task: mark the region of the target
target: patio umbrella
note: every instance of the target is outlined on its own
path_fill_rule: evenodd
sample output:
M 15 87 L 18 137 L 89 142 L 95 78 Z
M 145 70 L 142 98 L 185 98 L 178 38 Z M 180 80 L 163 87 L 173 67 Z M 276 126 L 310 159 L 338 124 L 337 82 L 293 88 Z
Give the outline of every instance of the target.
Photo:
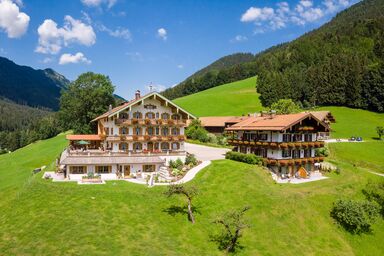
M 90 142 L 82 140 L 79 141 L 75 143 L 81 145 L 89 145 L 90 143 Z

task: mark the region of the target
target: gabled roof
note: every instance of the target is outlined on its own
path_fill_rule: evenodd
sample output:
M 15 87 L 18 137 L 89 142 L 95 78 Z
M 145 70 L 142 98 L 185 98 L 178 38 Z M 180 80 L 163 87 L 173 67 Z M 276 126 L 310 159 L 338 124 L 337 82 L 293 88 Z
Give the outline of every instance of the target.
M 192 118 L 195 119 L 196 117 L 192 114 L 182 108 L 174 103 L 163 96 L 156 92 L 151 92 L 147 94 L 138 98 L 124 103 L 108 111 L 92 120 L 93 121 L 95 121 L 103 118 L 110 117 L 134 105 L 139 102 L 148 98 L 152 96 L 158 97 L 167 102 L 174 107 L 177 108 Z
M 261 130 L 282 131 L 287 129 L 303 120 L 307 118 L 313 118 L 321 124 L 324 128 L 328 130 L 330 128 L 326 124 L 310 113 L 295 113 L 297 114 L 276 115 L 272 117 L 270 116 L 265 116 L 249 117 L 242 121 L 233 125 L 225 129 L 229 131 L 244 130 Z
M 329 111 L 311 111 L 310 113 L 312 114 L 320 120 L 323 121 L 327 119 L 331 122 L 335 122 L 335 120 L 331 112 Z
M 202 126 L 207 127 L 225 127 L 225 123 L 236 118 L 233 116 L 213 116 L 209 117 L 199 117 L 199 119 L 201 122 Z

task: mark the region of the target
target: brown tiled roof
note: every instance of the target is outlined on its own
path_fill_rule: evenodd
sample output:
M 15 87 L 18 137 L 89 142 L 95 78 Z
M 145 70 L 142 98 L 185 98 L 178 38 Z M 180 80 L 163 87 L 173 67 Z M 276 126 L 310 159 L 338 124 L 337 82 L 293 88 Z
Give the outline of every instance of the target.
M 323 121 L 327 119 L 329 119 L 330 116 L 331 118 L 330 122 L 331 121 L 334 121 L 334 119 L 330 111 L 311 111 L 310 113 L 320 120 Z
M 204 127 L 225 127 L 225 123 L 237 117 L 231 116 L 213 116 L 211 117 L 200 117 L 199 119 Z
M 284 130 L 306 118 L 311 116 L 319 121 L 323 125 L 328 128 L 323 122 L 316 117 L 310 113 L 295 113 L 297 114 L 276 115 L 272 118 L 269 116 L 265 116 L 249 117 L 246 119 L 225 129 L 230 131 L 233 130 L 272 130 L 277 131 Z
M 102 139 L 96 134 L 85 134 L 83 135 L 66 135 L 66 139 L 72 141 L 82 140 L 89 141 L 97 141 Z

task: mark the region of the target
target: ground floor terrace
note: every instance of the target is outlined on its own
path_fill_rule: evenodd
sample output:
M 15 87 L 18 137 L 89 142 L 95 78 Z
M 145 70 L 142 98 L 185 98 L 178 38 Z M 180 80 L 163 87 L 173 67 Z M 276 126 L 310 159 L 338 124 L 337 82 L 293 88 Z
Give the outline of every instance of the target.
M 322 157 L 310 157 L 306 158 L 284 159 L 271 159 L 265 158 L 263 159 L 266 166 L 273 172 L 281 178 L 306 178 L 310 177 L 314 173 L 318 173 L 320 169 L 320 165 L 324 158 Z

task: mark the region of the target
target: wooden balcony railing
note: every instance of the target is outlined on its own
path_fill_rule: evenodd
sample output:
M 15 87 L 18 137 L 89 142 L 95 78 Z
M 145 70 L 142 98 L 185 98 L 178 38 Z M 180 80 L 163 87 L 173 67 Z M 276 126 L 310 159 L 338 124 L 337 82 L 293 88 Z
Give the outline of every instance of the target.
M 180 126 L 186 126 L 187 120 L 183 119 L 178 120 L 170 119 L 138 119 L 134 118 L 132 119 L 116 119 L 115 122 L 116 125 L 127 125 L 125 126 L 134 125 L 141 125 L 150 126 L 161 125 Z
M 166 142 L 177 141 L 185 141 L 185 136 L 183 135 L 170 135 L 166 136 L 150 135 L 120 135 L 116 136 L 110 136 L 106 137 L 107 141 L 116 141 L 114 142 L 125 141 L 129 142 L 132 141 L 157 141 L 161 142 L 162 141 Z
M 324 157 L 307 157 L 305 158 L 284 159 L 276 159 L 264 158 L 263 160 L 265 164 L 270 165 L 279 165 L 283 166 L 294 165 L 299 165 L 309 163 L 316 163 L 324 161 Z
M 295 142 L 277 142 L 257 141 L 240 140 L 234 139 L 228 139 L 228 143 L 231 145 L 245 145 L 257 147 L 264 147 L 288 149 L 289 148 L 313 148 L 313 147 L 317 148 L 324 147 L 325 144 L 324 141 L 319 141 L 307 142 L 303 141 Z

